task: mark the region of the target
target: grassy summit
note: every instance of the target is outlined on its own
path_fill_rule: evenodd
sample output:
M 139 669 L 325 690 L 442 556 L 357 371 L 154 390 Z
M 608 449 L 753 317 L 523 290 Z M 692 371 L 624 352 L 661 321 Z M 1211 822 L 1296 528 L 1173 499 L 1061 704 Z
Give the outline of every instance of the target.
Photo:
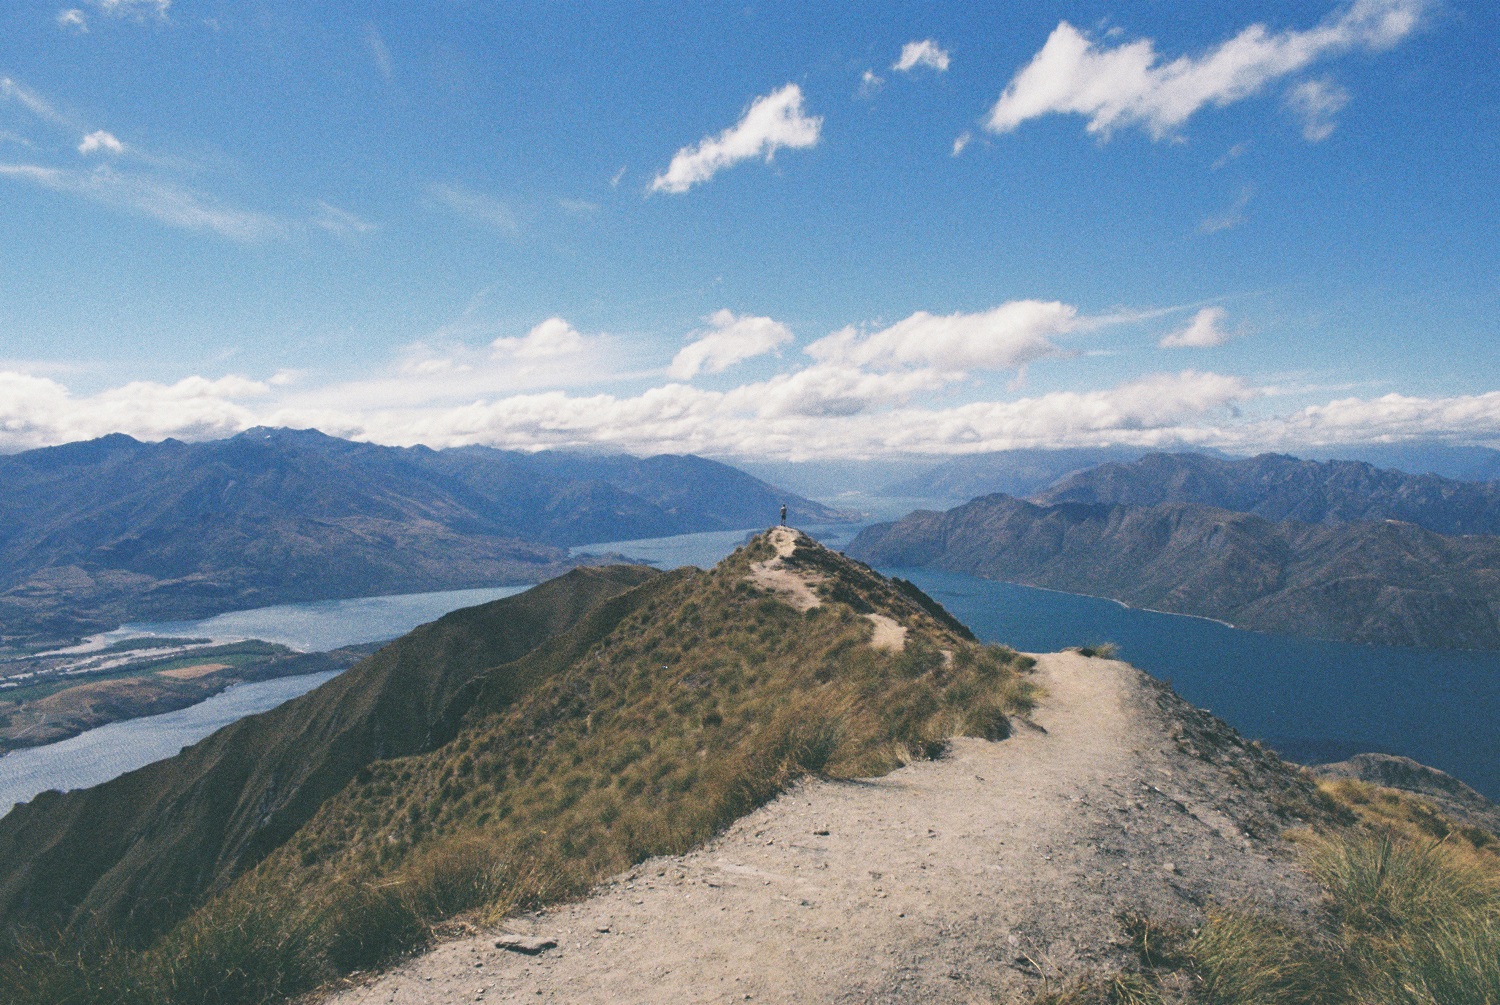
M 652 855 L 686 850 L 809 772 L 845 778 L 883 773 L 911 758 L 935 754 L 956 733 L 998 738 L 1007 734 L 1007 715 L 1029 708 L 1028 661 L 1006 649 L 981 645 L 926 597 L 786 529 L 761 535 L 708 572 L 686 569 L 645 579 L 519 658 L 472 678 L 448 705 L 460 717 L 451 739 L 432 750 L 369 763 L 270 854 L 142 952 L 21 955 L 8 976 L 28 1001 L 262 1001 L 307 989 L 346 971 L 379 963 L 426 942 L 434 924 L 464 911 L 490 914 L 580 894 L 599 879 Z

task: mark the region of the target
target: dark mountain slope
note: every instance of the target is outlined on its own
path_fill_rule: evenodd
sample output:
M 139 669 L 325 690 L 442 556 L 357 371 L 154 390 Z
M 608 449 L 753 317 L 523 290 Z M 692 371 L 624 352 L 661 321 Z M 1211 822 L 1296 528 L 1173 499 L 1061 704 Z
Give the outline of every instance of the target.
M 47 793 L 0 819 L 0 918 L 46 928 L 84 917 L 120 932 L 151 934 L 282 844 L 333 794 L 372 761 L 429 751 L 451 739 L 473 698 L 464 698 L 480 671 L 507 663 L 583 622 L 612 598 L 658 575 L 642 566 L 616 566 L 575 571 L 519 595 L 450 614 L 403 637 L 321 687 L 270 712 L 235 723 L 177 755 L 94 788 L 61 795 Z M 489 682 L 487 699 L 499 706 L 534 683 L 533 677 L 508 677 Z
M 985 577 L 1117 599 L 1134 606 L 1216 618 L 1247 628 L 1358 642 L 1464 648 L 1500 648 L 1500 537 L 1446 537 L 1410 524 L 1386 521 L 1312 525 L 1288 521 L 1275 523 L 1253 515 L 1181 503 L 1141 506 L 1070 503 L 1039 505 L 996 494 L 941 513 L 919 511 L 895 523 L 868 527 L 846 549 L 856 558 L 886 567 L 931 566 Z
M 1271 521 L 1294 520 L 1306 523 L 1394 520 L 1412 523 L 1441 534 L 1500 534 L 1500 482 L 1460 482 L 1434 475 L 1412 475 L 1356 461 L 1309 461 L 1275 454 L 1232 460 L 1196 454 L 1154 454 L 1131 463 L 1107 463 L 1071 476 L 1033 498 L 1042 504 L 1076 503 L 1154 506 L 1164 503 L 1189 503 L 1254 514 Z
M 563 548 L 572 544 L 763 525 L 785 500 L 799 520 L 837 520 L 841 514 L 778 491 L 726 465 L 693 457 L 591 457 L 563 454 L 525 454 L 475 447 L 438 451 L 350 442 L 311 431 L 257 429 L 220 442 L 143 444 L 122 435 L 0 458 L 0 636 L 61 635 L 116 625 L 122 619 L 191 617 L 270 603 L 539 581 L 570 567 Z

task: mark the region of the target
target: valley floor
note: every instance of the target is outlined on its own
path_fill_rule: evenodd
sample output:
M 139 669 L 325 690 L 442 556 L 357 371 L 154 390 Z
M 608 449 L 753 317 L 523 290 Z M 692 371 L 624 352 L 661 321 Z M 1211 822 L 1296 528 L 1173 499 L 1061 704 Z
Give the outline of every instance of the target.
M 1276 834 L 1285 814 L 1288 772 L 1124 663 L 1062 653 L 1039 656 L 1036 680 L 1048 691 L 1033 720 L 1004 742 L 956 739 L 948 755 L 863 782 L 807 782 L 738 822 L 711 844 L 684 856 L 648 860 L 586 900 L 507 920 L 504 931 L 556 939 L 557 947 L 531 957 L 495 948 L 497 932 L 448 942 L 386 974 L 333 995 L 327 1005 L 433 1005 L 458 1002 L 555 1001 L 574 1003 L 824 1002 L 943 1003 L 1024 1000 L 1057 980 L 1125 959 L 1119 916 L 1125 912 L 1190 922 L 1208 905 L 1254 903 L 1298 919 L 1317 911 L 1320 896 Z

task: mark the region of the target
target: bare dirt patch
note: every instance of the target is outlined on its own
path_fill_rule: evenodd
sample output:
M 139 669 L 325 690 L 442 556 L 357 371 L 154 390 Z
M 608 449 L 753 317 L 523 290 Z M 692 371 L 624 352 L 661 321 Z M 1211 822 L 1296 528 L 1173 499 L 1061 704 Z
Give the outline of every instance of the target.
M 813 588 L 821 579 L 805 572 L 791 568 L 784 563 L 796 550 L 799 533 L 791 528 L 777 527 L 768 532 L 767 539 L 776 549 L 776 557 L 751 564 L 749 579 L 755 585 L 779 596 L 800 611 L 806 611 L 821 605 L 822 601 Z
M 557 947 L 526 957 L 495 947 L 500 931 L 452 941 L 359 988 L 341 992 L 330 1002 L 408 1005 L 465 1001 L 554 1001 L 575 1003 L 824 1002 L 828 1003 L 1026 1001 L 1047 982 L 1125 959 L 1119 916 L 1126 911 L 1193 923 L 1211 903 L 1249 903 L 1303 917 L 1318 910 L 1318 894 L 1277 835 L 1310 782 L 1123 663 L 1063 653 L 1040 656 L 1036 676 L 1048 693 L 1032 724 L 1001 743 L 959 738 L 943 760 L 917 762 L 882 778 L 853 782 L 809 781 L 736 823 L 718 839 L 688 855 L 650 859 L 581 902 L 510 919 L 504 933 L 555 939 Z
M 876 613 L 869 613 L 864 616 L 874 624 L 874 631 L 871 641 L 871 647 L 892 652 L 900 652 L 905 650 L 907 629 L 889 616 Z M 951 660 L 951 653 L 947 653 L 947 658 Z

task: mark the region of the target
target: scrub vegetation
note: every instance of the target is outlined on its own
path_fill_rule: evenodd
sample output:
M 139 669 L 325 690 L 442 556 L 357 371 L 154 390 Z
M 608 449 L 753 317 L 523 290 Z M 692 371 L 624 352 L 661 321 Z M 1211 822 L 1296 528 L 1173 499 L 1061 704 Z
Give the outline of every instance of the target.
M 1299 835 L 1305 864 L 1328 895 L 1328 912 L 1320 928 L 1301 927 L 1261 914 L 1225 909 L 1211 911 L 1203 926 L 1193 931 L 1155 925 L 1141 918 L 1124 919 L 1139 960 L 1139 970 L 1087 980 L 1064 990 L 1043 992 L 1036 1005 L 1160 1005 L 1173 1002 L 1215 1005 L 1492 1005 L 1500 1000 L 1500 855 L 1494 835 L 1449 821 L 1425 801 L 1397 791 L 1341 779 L 1321 787 L 1345 809 L 1353 823 L 1335 832 Z
M 805 775 L 850 778 L 882 774 L 912 759 L 938 755 L 952 735 L 1004 737 L 1010 717 L 1030 710 L 1036 689 L 1027 681 L 1030 658 L 968 639 L 899 586 L 802 538 L 787 564 L 816 580 L 823 602 L 804 613 L 746 581 L 751 563 L 776 556 L 762 536 L 709 572 L 685 570 L 652 578 L 520 659 L 474 680 L 464 723 L 451 741 L 429 753 L 370 763 L 278 849 L 151 944 L 131 949 L 105 933 L 18 945 L 1 979 L 18 1002 L 157 1003 L 261 1002 L 301 993 L 352 971 L 378 966 L 430 943 L 435 929 L 451 919 L 494 920 L 509 911 L 582 895 L 600 880 L 650 856 L 686 851 Z M 899 653 L 873 648 L 870 612 L 894 618 L 908 629 Z M 536 682 L 516 696 L 515 681 Z

